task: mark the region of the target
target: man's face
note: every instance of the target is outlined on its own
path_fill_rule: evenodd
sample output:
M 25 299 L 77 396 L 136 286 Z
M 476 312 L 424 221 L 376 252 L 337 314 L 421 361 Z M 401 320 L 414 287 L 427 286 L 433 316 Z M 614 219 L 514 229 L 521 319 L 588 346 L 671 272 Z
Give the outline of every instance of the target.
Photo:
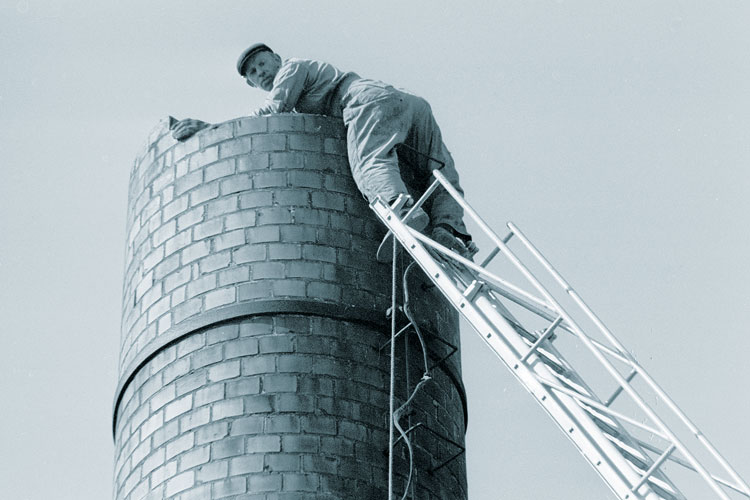
M 278 72 L 281 65 L 281 60 L 278 55 L 267 51 L 254 54 L 245 65 L 244 74 L 247 84 L 253 87 L 258 87 L 268 92 L 272 89 L 274 78 Z

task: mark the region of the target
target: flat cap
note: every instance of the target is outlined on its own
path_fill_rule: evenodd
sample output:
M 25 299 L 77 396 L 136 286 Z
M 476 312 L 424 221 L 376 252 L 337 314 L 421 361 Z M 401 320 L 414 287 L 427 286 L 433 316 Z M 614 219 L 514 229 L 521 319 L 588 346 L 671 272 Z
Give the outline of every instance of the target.
M 237 62 L 237 70 L 241 76 L 244 76 L 244 68 L 247 63 L 252 56 L 259 52 L 265 51 L 274 52 L 268 46 L 262 43 L 257 43 L 252 45 L 243 51 L 239 58 Z

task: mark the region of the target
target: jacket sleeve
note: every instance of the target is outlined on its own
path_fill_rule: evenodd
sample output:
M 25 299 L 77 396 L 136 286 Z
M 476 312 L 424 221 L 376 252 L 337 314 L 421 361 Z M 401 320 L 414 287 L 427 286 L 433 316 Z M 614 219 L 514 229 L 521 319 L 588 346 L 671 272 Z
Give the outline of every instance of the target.
M 289 112 L 293 110 L 303 91 L 307 78 L 308 71 L 304 65 L 297 63 L 283 64 L 274 80 L 274 84 L 263 105 L 259 108 L 251 112 L 250 116 L 256 116 L 279 113 Z

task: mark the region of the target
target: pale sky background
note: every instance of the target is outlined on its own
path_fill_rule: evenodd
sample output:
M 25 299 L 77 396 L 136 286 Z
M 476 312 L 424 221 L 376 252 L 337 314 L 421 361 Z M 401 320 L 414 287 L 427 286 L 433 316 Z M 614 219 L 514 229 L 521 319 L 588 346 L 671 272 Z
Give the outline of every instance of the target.
M 0 483 L 0 499 L 111 499 L 112 470 L 111 407 L 115 388 L 129 169 L 154 125 L 167 114 L 221 121 L 243 115 L 262 102 L 262 93 L 248 88 L 234 71 L 235 58 L 249 43 L 264 41 L 284 56 L 313 58 L 409 89 L 429 99 L 461 174 L 468 199 L 499 232 L 507 220 L 516 221 L 746 479 L 750 479 L 750 327 L 750 265 L 750 200 L 750 3 L 743 1 L 480 1 L 113 2 L 0 0 Z M 543 412 L 468 328 L 463 329 L 463 363 L 469 399 L 468 469 L 471 500 L 553 498 L 563 500 L 614 498 Z

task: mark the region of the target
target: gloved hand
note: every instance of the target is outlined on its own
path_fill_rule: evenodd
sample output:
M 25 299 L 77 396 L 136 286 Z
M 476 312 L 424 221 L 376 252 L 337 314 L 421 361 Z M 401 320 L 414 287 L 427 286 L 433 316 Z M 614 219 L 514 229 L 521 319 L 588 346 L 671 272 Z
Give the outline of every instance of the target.
M 187 119 L 176 121 L 170 128 L 172 131 L 173 138 L 179 141 L 185 141 L 199 131 L 211 126 L 211 124 L 204 121 L 187 118 Z
M 464 257 L 470 259 L 478 252 L 478 248 L 474 242 L 470 240 L 464 240 L 455 235 L 454 232 L 442 225 L 435 226 L 431 233 L 431 239 Z

